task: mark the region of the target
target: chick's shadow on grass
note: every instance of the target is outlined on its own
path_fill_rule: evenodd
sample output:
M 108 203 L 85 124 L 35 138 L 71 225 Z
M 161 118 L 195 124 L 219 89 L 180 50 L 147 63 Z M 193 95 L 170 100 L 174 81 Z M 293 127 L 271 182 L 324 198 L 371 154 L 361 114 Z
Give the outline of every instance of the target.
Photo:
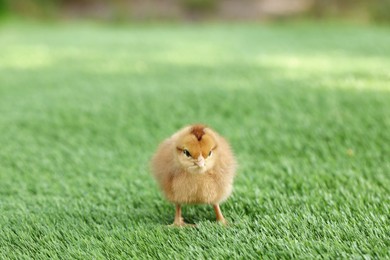
M 133 210 L 129 210 L 128 215 L 129 221 L 135 224 L 145 224 L 154 225 L 167 226 L 171 225 L 174 221 L 175 215 L 175 205 L 166 201 L 162 198 L 157 198 L 148 203 L 143 202 L 137 203 L 132 203 Z M 206 221 L 214 222 L 216 221 L 213 209 L 211 205 L 186 204 L 182 206 L 182 216 L 185 222 L 189 224 L 195 224 Z
M 175 215 L 175 204 L 167 201 L 158 189 L 157 185 L 149 181 L 145 184 L 141 182 L 136 187 L 132 187 L 137 183 L 131 182 L 126 190 L 135 191 L 126 195 L 126 207 L 127 223 L 139 225 L 146 224 L 146 225 L 167 226 L 171 225 L 174 221 Z M 182 217 L 187 224 L 196 224 L 209 221 L 212 222 L 216 222 L 215 214 L 212 205 L 200 204 L 182 204 Z
M 212 205 L 194 204 L 183 204 L 182 207 L 182 217 L 187 224 L 198 224 L 205 221 L 214 222 L 216 221 L 214 211 Z M 156 219 L 156 223 L 164 225 L 169 225 L 173 223 L 175 215 L 175 205 L 168 202 L 162 202 L 162 210 L 158 214 L 160 217 Z

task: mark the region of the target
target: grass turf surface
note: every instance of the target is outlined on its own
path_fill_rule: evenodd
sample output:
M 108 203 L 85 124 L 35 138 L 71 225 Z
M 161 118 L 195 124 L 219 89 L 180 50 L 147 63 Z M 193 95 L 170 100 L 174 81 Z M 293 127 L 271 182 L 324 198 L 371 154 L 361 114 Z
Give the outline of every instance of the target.
M 303 23 L 271 25 L 240 24 L 133 26 L 115 28 L 92 25 L 28 25 L 9 23 L 0 27 L 0 258 L 103 258 L 130 257 L 185 258 L 190 257 L 213 258 L 238 257 L 302 258 L 325 257 L 353 258 L 358 257 L 389 258 L 390 208 L 389 194 L 390 116 L 390 32 L 388 28 L 334 24 L 319 24 Z M 233 195 L 221 208 L 231 225 L 225 228 L 215 224 L 211 206 L 184 206 L 184 218 L 199 227 L 180 229 L 167 227 L 173 220 L 175 208 L 162 198 L 148 170 L 148 162 L 158 143 L 182 126 L 194 122 L 205 122 L 230 139 L 240 165 Z

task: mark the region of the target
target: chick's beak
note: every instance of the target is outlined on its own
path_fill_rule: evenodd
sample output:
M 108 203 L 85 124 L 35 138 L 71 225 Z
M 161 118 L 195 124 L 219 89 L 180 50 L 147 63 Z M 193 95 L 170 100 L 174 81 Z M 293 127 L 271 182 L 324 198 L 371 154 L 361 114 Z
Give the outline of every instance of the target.
M 197 166 L 198 165 L 200 167 L 204 167 L 205 165 L 205 161 L 203 157 L 201 156 L 199 156 L 198 160 L 195 162 Z

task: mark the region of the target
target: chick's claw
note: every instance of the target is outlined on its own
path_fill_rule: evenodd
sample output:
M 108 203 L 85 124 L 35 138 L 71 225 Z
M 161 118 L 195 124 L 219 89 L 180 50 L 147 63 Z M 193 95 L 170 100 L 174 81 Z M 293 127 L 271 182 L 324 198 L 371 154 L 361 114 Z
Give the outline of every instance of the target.
M 171 227 L 194 227 L 197 225 L 193 224 L 189 224 L 184 222 L 183 218 L 179 219 L 181 220 L 175 220 L 173 224 L 169 225 Z
M 227 223 L 226 219 L 217 219 L 217 221 L 218 223 L 224 225 L 222 226 L 227 226 L 228 225 L 228 221 Z

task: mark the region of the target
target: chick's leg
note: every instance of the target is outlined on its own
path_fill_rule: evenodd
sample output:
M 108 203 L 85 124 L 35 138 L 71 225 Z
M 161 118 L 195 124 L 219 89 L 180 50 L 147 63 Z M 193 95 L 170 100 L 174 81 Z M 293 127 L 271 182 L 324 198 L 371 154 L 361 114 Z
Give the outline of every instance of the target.
M 172 225 L 175 226 L 183 226 L 185 224 L 182 217 L 181 216 L 181 206 L 180 204 L 176 204 L 176 210 L 174 222 Z
M 171 226 L 176 226 L 180 227 L 187 226 L 194 227 L 197 225 L 192 224 L 188 224 L 184 222 L 183 218 L 181 216 L 181 206 L 180 204 L 176 204 L 176 210 L 174 222 Z
M 221 223 L 225 225 L 227 224 L 227 222 L 222 214 L 221 210 L 220 209 L 219 204 L 214 204 L 213 206 L 216 216 L 216 220 Z

